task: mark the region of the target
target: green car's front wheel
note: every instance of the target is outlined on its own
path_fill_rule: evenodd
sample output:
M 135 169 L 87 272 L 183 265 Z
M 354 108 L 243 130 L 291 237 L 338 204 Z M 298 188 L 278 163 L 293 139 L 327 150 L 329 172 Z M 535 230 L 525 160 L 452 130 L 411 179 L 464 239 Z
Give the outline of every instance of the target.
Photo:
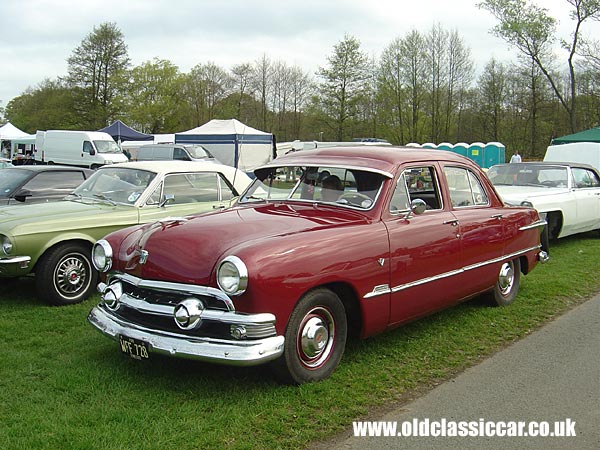
M 38 260 L 36 271 L 36 289 L 39 297 L 54 305 L 60 306 L 78 303 L 87 298 L 96 286 L 98 275 L 91 262 L 91 249 L 83 243 L 64 243 L 49 250 Z

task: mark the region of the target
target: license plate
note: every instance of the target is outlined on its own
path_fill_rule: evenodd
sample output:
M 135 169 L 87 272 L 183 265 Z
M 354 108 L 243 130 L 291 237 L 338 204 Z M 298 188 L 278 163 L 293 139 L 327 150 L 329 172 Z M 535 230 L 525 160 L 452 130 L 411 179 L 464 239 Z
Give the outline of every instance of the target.
M 121 352 L 134 359 L 141 360 L 148 359 L 149 357 L 148 345 L 146 342 L 136 339 L 120 335 L 119 338 Z

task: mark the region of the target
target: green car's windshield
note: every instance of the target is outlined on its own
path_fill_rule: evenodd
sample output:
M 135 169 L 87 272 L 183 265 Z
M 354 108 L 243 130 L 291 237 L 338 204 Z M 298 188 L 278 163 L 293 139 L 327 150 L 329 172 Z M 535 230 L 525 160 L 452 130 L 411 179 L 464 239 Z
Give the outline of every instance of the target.
M 94 144 L 99 153 L 121 153 L 121 149 L 119 147 L 114 141 L 102 140 L 96 140 L 95 139 Z
M 240 203 L 245 203 L 261 201 L 305 201 L 332 204 L 366 210 L 371 209 L 375 203 L 386 177 L 379 173 L 362 170 L 322 166 L 324 167 L 285 167 L 259 170 L 256 179 L 240 200 Z
M 155 173 L 143 170 L 128 168 L 107 167 L 99 169 L 88 179 L 77 188 L 73 194 L 78 197 L 96 200 L 105 200 L 111 203 L 117 203 L 133 205 L 142 195 L 156 175 Z

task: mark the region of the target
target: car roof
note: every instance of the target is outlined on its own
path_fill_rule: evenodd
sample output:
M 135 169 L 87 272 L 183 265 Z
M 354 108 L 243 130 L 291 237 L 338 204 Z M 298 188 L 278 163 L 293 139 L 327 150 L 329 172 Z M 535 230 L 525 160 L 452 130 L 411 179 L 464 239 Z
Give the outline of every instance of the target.
M 466 163 L 470 165 L 475 165 L 472 161 L 465 157 L 449 151 L 407 147 L 371 145 L 367 146 L 337 147 L 320 148 L 312 150 L 304 150 L 291 153 L 273 160 L 256 170 L 274 167 L 287 166 L 318 166 L 348 167 L 379 172 L 391 178 L 395 168 L 401 163 L 411 161 L 444 161 Z
M 38 172 L 61 171 L 82 171 L 91 173 L 93 172 L 89 169 L 79 167 L 62 165 L 16 165 L 7 169 L 14 170 L 25 170 L 33 172 Z
M 548 166 L 562 166 L 580 168 L 591 169 L 595 171 L 599 171 L 593 166 L 585 163 L 564 162 L 556 161 L 557 162 L 549 161 L 529 161 L 531 162 L 524 161 L 526 162 L 514 163 L 507 163 L 494 165 L 497 167 L 502 166 L 516 166 L 514 167 L 531 165 Z

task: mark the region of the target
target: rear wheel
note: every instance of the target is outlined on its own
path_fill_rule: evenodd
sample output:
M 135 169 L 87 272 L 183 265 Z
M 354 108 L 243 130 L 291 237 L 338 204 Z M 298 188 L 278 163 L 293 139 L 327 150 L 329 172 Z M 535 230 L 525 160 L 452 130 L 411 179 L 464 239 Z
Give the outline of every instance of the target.
M 60 306 L 78 303 L 87 298 L 94 289 L 98 279 L 98 275 L 91 262 L 91 250 L 86 245 L 77 243 L 67 243 L 51 249 L 41 257 L 36 266 L 36 288 L 38 296 L 51 304 Z
M 519 259 L 513 259 L 515 260 L 505 262 L 501 265 L 496 284 L 491 294 L 492 305 L 497 306 L 508 306 L 513 302 L 518 293 L 520 285 L 520 263 Z
M 284 354 L 274 362 L 275 371 L 284 382 L 292 384 L 299 384 L 322 380 L 330 376 L 338 365 L 342 357 L 345 347 L 347 335 L 347 320 L 344 306 L 338 296 L 328 289 L 317 289 L 306 294 L 297 304 L 290 317 L 285 334 Z

